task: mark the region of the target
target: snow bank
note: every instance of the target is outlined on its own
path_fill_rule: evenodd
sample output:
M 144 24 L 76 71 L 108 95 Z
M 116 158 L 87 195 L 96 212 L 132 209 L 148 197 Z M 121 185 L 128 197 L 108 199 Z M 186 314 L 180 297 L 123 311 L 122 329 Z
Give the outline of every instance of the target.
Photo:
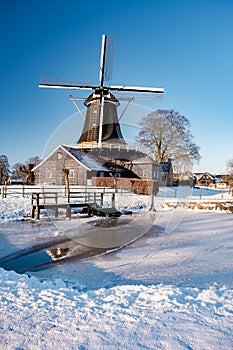
M 5 349 L 53 349 L 57 347 L 64 349 L 205 349 L 231 349 L 233 345 L 231 325 L 233 321 L 233 291 L 223 286 L 213 285 L 206 289 L 176 287 L 169 285 L 153 285 L 149 286 L 141 285 L 126 285 L 89 290 L 71 280 L 56 279 L 52 281 L 40 283 L 36 278 L 0 270 L 0 293 L 1 318 L 0 322 L 1 346 Z
M 0 199 L 0 222 L 13 221 L 23 220 L 31 215 L 31 210 L 30 199 L 24 198 L 7 198 L 5 199 Z

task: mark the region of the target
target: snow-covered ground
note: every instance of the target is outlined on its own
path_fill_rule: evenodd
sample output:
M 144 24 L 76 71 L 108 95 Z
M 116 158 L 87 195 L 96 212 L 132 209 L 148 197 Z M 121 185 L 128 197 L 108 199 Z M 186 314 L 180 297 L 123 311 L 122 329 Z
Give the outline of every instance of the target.
M 58 265 L 48 269 L 24 275 L 0 268 L 0 349 L 53 349 L 57 346 L 61 349 L 190 349 L 196 350 L 205 349 L 233 349 L 232 325 L 233 321 L 233 214 L 225 210 L 192 210 L 178 206 L 173 210 L 161 196 L 155 203 L 156 210 L 154 224 L 148 234 L 123 249 L 104 255 L 77 262 Z M 0 203 L 0 258 L 26 248 L 57 239 L 63 235 L 54 221 L 44 220 L 38 222 L 18 221 L 30 214 L 30 204 L 28 199 L 2 199 Z M 221 198 L 221 193 L 211 193 L 209 200 Z M 137 208 L 137 201 L 141 203 L 143 199 L 135 198 L 135 204 L 131 198 L 130 204 Z M 223 193 L 227 201 L 233 201 L 231 194 Z M 70 221 L 64 221 L 64 225 L 69 226 Z M 202 200 L 206 202 L 206 196 Z

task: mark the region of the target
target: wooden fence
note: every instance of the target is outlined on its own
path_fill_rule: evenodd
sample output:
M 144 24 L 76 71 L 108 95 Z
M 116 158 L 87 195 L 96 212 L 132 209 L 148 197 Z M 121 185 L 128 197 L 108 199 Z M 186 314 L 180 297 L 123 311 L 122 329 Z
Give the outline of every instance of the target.
M 10 185 L 2 185 L 4 186 L 0 186 L 0 194 L 1 198 L 6 198 L 10 197 L 15 198 L 20 197 L 27 198 L 31 198 L 32 193 L 57 193 L 59 197 L 67 197 L 65 186 L 30 186 L 18 185 L 14 186 Z M 89 192 L 102 193 L 106 194 L 115 191 L 115 188 L 104 187 L 84 186 L 70 186 L 70 191 L 73 192 L 80 192 L 85 193 Z

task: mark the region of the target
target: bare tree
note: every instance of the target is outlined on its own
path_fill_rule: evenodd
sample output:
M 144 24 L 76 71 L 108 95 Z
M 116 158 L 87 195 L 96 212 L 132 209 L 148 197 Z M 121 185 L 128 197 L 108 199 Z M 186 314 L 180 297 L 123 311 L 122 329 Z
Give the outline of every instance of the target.
M 64 177 L 65 181 L 65 195 L 69 195 L 70 190 L 69 181 L 69 169 L 62 168 L 62 173 Z
M 34 183 L 34 173 L 32 171 L 33 167 L 34 169 L 34 164 L 26 164 L 19 167 L 19 169 L 20 175 L 24 183 L 26 183 L 28 185 L 33 185 Z
M 137 138 L 137 141 L 148 147 L 158 162 L 163 162 L 168 160 L 169 158 L 178 163 L 193 163 L 200 160 L 199 147 L 194 143 L 193 136 L 190 131 L 190 124 L 189 120 L 178 112 L 173 110 L 158 110 L 149 114 L 141 120 L 140 125 L 142 128 Z
M 42 160 L 38 157 L 40 156 L 35 156 L 28 158 L 28 160 L 26 162 L 26 164 L 34 164 L 32 165 L 37 166 Z
M 37 156 L 33 156 L 35 157 L 30 157 L 26 162 L 22 163 L 19 162 L 14 164 L 12 167 L 12 177 L 15 178 L 22 178 L 23 182 L 27 184 L 33 184 L 34 180 L 32 169 L 41 162 L 41 159 Z
M 10 168 L 8 160 L 8 157 L 5 155 L 0 155 L 0 184 L 2 184 L 6 182 L 9 177 L 10 172 Z
M 20 162 L 15 163 L 12 167 L 12 177 L 13 179 L 17 179 L 21 177 L 20 170 L 20 166 L 21 168 L 24 164 Z
M 228 168 L 229 173 L 233 174 L 233 159 L 231 159 L 227 161 L 227 170 Z
M 34 174 L 32 171 L 33 168 L 41 162 L 40 158 L 38 156 L 34 156 L 34 157 L 27 158 L 29 159 L 24 163 L 17 163 L 12 167 L 14 176 L 17 177 L 21 177 L 24 183 L 28 185 L 33 185 L 34 183 Z

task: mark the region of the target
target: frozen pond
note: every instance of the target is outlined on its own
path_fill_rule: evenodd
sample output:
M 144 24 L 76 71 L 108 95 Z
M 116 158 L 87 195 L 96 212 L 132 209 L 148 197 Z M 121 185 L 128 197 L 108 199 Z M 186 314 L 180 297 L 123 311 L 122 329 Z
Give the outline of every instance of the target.
M 125 246 L 141 237 L 149 231 L 153 225 L 154 217 L 154 213 L 146 213 L 145 215 L 137 214 L 130 216 L 124 216 L 117 218 L 88 218 L 82 222 L 81 220 L 59 223 L 60 228 L 64 228 L 61 232 L 51 227 L 52 223 L 46 222 L 34 224 L 27 222 L 2 224 L 0 228 L 0 234 L 6 245 L 10 249 L 4 249 L 0 258 L 0 266 L 7 270 L 13 270 L 19 273 L 44 270 L 54 266 L 63 265 L 75 261 L 79 261 L 117 249 Z M 35 236 L 37 236 L 37 243 L 33 241 Z M 24 249 L 21 245 L 22 243 L 27 246 Z M 38 236 L 41 236 L 40 240 Z

